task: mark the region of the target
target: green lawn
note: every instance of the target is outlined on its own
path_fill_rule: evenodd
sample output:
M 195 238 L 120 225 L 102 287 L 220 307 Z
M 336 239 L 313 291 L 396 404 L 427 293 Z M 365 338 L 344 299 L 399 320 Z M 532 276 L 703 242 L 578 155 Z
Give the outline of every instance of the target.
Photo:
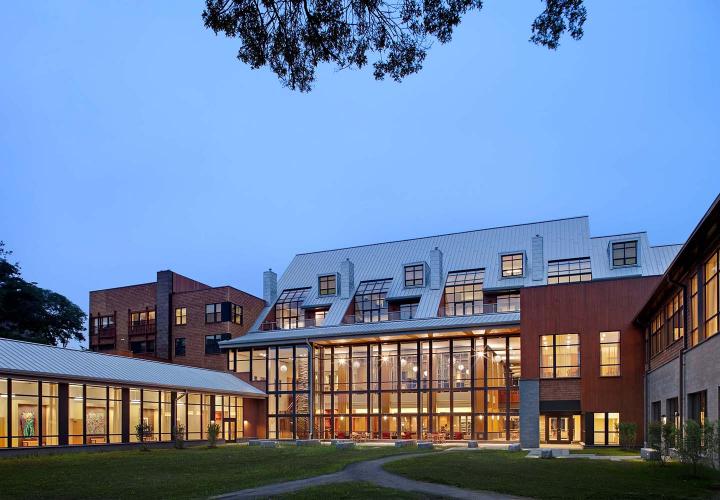
M 388 499 L 415 500 L 439 498 L 425 495 L 377 486 L 371 483 L 361 482 L 344 482 L 327 485 L 308 488 L 291 494 L 284 495 L 279 498 L 288 499 L 296 499 L 296 500 L 325 498 L 328 499 Z
M 345 450 L 338 450 L 329 446 L 309 447 L 284 446 L 276 449 L 231 445 L 211 449 L 198 447 L 181 450 L 169 449 L 165 450 L 155 449 L 149 452 L 130 450 L 96 453 L 61 454 L 49 456 L 0 459 L 0 498 L 198 498 L 281 481 L 313 476 L 338 471 L 350 463 L 401 453 L 418 452 L 417 448 L 367 447 Z
M 665 466 L 638 461 L 615 462 L 607 460 L 557 459 L 546 460 L 525 458 L 526 452 L 511 453 L 502 451 L 452 451 L 432 456 L 411 458 L 386 464 L 386 470 L 418 480 L 447 484 L 469 489 L 492 491 L 539 498 L 706 498 L 720 494 L 720 473 L 705 468 L 701 473 L 701 478 L 690 478 L 690 467 L 679 464 L 669 464 Z
M 620 448 L 614 447 L 589 447 L 582 449 L 571 449 L 569 454 L 591 454 L 603 456 L 635 456 L 640 457 L 640 454 L 639 450 L 624 450 Z

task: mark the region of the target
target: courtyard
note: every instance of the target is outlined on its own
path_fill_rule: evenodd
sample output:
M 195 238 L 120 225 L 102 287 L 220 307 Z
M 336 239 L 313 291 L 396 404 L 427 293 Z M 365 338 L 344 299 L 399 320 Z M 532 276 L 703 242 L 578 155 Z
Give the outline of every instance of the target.
M 618 452 L 619 460 L 595 453 L 594 458 L 527 459 L 525 452 L 448 447 L 423 451 L 415 447 L 361 446 L 351 449 L 337 449 L 331 446 L 298 447 L 289 443 L 275 448 L 252 447 L 243 445 L 223 445 L 213 450 L 203 446 L 184 449 L 127 450 L 96 453 L 77 453 L 0 459 L 0 475 L 3 479 L 2 497 L 17 498 L 206 498 L 221 495 L 231 498 L 464 498 L 502 498 L 506 495 L 539 498 L 714 498 L 720 491 L 720 472 L 703 468 L 697 477 L 692 477 L 690 467 L 675 462 L 661 467 Z

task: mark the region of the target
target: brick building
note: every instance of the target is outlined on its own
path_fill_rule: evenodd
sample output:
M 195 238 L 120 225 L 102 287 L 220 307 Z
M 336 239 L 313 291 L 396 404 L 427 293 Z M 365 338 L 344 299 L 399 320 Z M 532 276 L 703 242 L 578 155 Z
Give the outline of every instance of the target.
M 121 354 L 220 370 L 225 369 L 225 362 L 217 342 L 236 338 L 246 333 L 265 305 L 264 300 L 230 286 L 212 287 L 168 270 L 157 272 L 157 279 L 153 282 L 94 291 L 90 291 L 89 328 L 91 350 L 111 354 Z

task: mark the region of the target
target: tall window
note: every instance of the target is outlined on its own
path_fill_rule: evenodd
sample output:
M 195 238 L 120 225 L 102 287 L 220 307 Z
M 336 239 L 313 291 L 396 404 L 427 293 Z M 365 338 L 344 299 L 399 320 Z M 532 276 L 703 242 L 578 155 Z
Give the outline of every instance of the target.
M 463 316 L 483 313 L 483 291 L 484 269 L 475 269 L 477 270 L 458 271 L 448 273 L 447 279 L 444 292 L 445 306 L 445 312 L 446 316 Z
M 690 339 L 692 347 L 693 346 L 700 342 L 699 333 L 699 312 L 698 281 L 698 277 L 697 273 L 691 276 L 690 281 L 690 326 Z
M 612 259 L 613 267 L 632 266 L 637 265 L 637 240 L 632 241 L 616 242 L 612 242 Z
M 524 260 L 522 252 L 517 254 L 505 255 L 501 256 L 501 273 L 502 277 L 520 277 L 524 275 L 523 262 Z
M 688 418 L 693 420 L 699 424 L 704 425 L 707 413 L 707 391 L 699 391 L 688 395 Z
M 600 376 L 610 377 L 611 376 L 620 376 L 620 331 L 611 331 L 609 332 L 600 332 Z
M 619 445 L 619 428 L 620 414 L 616 412 L 611 412 L 609 413 L 594 413 L 593 421 L 594 433 L 594 445 L 599 446 L 610 446 Z
M 412 264 L 404 267 L 405 287 L 420 287 L 424 286 L 424 264 Z
M 684 336 L 683 301 L 683 297 L 682 292 L 678 292 L 651 318 L 650 329 L 650 344 L 651 356 L 655 356 L 680 339 Z
M 219 346 L 219 342 L 222 341 L 229 340 L 231 337 L 229 333 L 224 333 L 220 334 L 210 335 L 205 337 L 205 354 L 220 354 L 221 350 Z
M 175 308 L 175 325 L 186 325 L 187 323 L 187 308 L 185 307 Z
M 205 321 L 207 323 L 214 323 L 221 322 L 222 318 L 221 309 L 221 303 L 217 303 L 213 304 L 206 304 Z
M 335 273 L 330 275 L 320 276 L 318 279 L 319 291 L 319 295 L 323 296 L 336 295 L 337 291 L 337 281 Z
M 231 304 L 231 319 L 234 324 L 243 325 L 243 307 L 235 304 Z
M 718 252 L 715 252 L 709 260 L 704 264 L 704 279 L 705 285 L 704 289 L 705 305 L 705 337 L 710 337 L 718 332 L 718 316 L 719 306 L 718 301 L 720 296 L 718 272 L 718 263 L 719 259 Z
M 541 347 L 540 374 L 541 378 L 571 378 L 580 376 L 580 357 L 579 334 L 558 334 L 556 335 L 545 335 L 541 336 Z
M 184 338 L 176 338 L 175 341 L 175 356 L 185 356 L 186 354 L 186 339 Z
M 388 305 L 386 299 L 387 293 L 392 279 L 384 279 L 382 280 L 365 281 L 360 283 L 355 295 L 355 322 L 367 322 L 388 321 Z
M 592 278 L 590 258 L 587 257 L 583 258 L 571 259 L 548 261 L 548 284 L 572 283 L 577 282 L 590 281 Z
M 275 306 L 276 319 L 278 327 L 282 329 L 291 329 L 304 327 L 304 314 L 300 309 L 307 295 L 309 288 L 304 288 L 300 289 L 294 289 L 284 290 L 278 299 Z

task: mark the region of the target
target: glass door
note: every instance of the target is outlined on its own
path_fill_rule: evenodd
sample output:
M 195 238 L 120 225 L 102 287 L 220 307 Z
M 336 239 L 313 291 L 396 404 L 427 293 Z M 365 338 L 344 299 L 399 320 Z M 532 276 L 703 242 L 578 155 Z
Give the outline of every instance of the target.
M 561 415 L 563 416 L 547 416 L 546 421 L 547 443 L 564 443 L 568 444 L 572 441 L 573 431 L 573 420 L 571 416 Z
M 236 419 L 224 419 L 224 433 L 226 442 L 236 442 L 237 438 L 236 427 Z

